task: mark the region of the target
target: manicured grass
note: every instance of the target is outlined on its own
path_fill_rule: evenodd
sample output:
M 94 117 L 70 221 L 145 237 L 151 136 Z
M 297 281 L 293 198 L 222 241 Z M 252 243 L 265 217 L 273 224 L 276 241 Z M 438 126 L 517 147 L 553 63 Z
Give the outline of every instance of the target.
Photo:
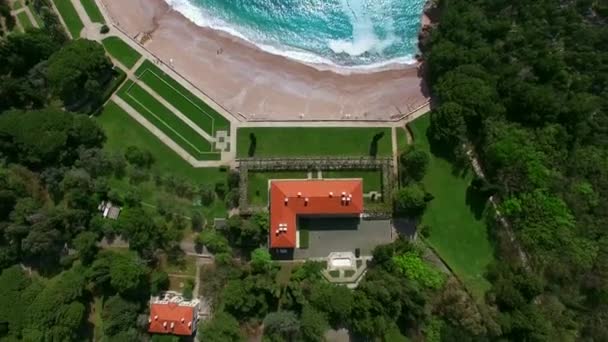
M 87 14 L 92 22 L 96 23 L 100 23 L 104 24 L 105 20 L 94 0 L 80 0 L 82 5 L 87 13 Z
M 399 153 L 403 152 L 407 149 L 409 145 L 407 139 L 406 131 L 404 128 L 398 127 L 397 130 L 397 137 L 398 149 Z
M 238 128 L 237 151 L 238 157 L 247 157 L 251 156 L 260 157 L 315 156 L 369 156 L 377 151 L 377 156 L 390 156 L 392 152 L 391 137 L 391 128 Z M 376 136 L 377 144 L 372 142 Z
M 76 39 L 80 37 L 80 34 L 84 26 L 78 14 L 70 0 L 53 0 L 53 1 L 65 23 L 73 39 Z
M 363 191 L 366 193 L 372 191 L 382 192 L 382 171 L 378 170 L 342 170 L 338 171 L 323 171 L 322 174 L 323 178 L 363 178 Z
M 121 39 L 118 37 L 111 36 L 102 40 L 102 43 L 106 50 L 111 56 L 115 58 L 122 64 L 130 70 L 142 56 Z
M 42 28 L 44 27 L 44 23 L 41 17 L 40 16 L 34 9 L 32 2 L 30 1 L 28 5 L 28 7 L 34 18 L 38 24 L 38 27 Z
M 155 136 L 129 116 L 129 115 L 111 100 L 105 107 L 103 112 L 96 120 L 103 128 L 107 138 L 104 148 L 107 150 L 123 154 L 128 146 L 136 146 L 149 151 L 153 156 L 155 161 L 152 167 L 157 171 L 166 174 L 172 174 L 179 177 L 187 179 L 195 184 L 205 184 L 212 185 L 220 181 L 225 181 L 227 176 L 225 171 L 222 171 L 218 168 L 194 168 L 171 150 Z
M 190 280 L 194 282 L 195 279 L 190 277 L 181 277 L 169 276 L 169 290 L 174 291 L 181 293 L 184 289 L 188 281 Z
M 186 275 L 190 276 L 195 277 L 196 273 L 196 258 L 192 256 L 185 256 L 182 264 L 173 264 L 163 259 L 163 265 L 162 269 L 169 274 L 173 274 Z
M 23 0 L 17 0 L 12 3 L 12 10 L 17 10 L 23 7 L 24 7 Z
M 94 340 L 97 341 L 103 340 L 103 322 L 102 315 L 104 298 L 96 296 L 93 303 L 94 309 L 94 313 L 92 313 L 93 318 L 94 330 Z
M 483 276 L 487 266 L 493 259 L 493 247 L 490 242 L 484 221 L 481 217 L 477 217 L 467 203 L 466 195 L 472 176 L 470 172 L 464 176 L 453 173 L 453 165 L 447 160 L 430 153 L 430 143 L 427 138 L 426 133 L 430 123 L 430 116 L 426 115 L 418 119 L 411 124 L 416 145 L 429 152 L 430 158 L 427 174 L 423 181 L 426 188 L 435 197 L 430 203 L 422 219 L 422 223 L 431 226 L 430 236 L 427 240 L 430 244 L 450 266 L 478 300 L 483 300 L 484 293 L 489 289 L 490 284 Z
M 133 119 L 115 103 L 110 100 L 101 115 L 95 119 L 103 129 L 107 139 L 103 149 L 116 153 L 123 154 L 128 146 L 135 146 L 150 152 L 154 158 L 152 166 L 152 172 L 164 175 L 169 175 L 186 180 L 196 186 L 203 185 L 212 187 L 218 182 L 225 182 L 227 177 L 226 172 L 216 168 L 194 168 L 165 145 L 155 136 Z M 138 188 L 144 202 L 154 205 L 161 199 L 169 199 L 177 206 L 183 208 L 186 213 L 196 210 L 201 210 L 206 218 L 226 217 L 226 208 L 224 202 L 218 199 L 211 206 L 202 208 L 193 205 L 192 201 L 169 194 L 157 187 L 153 179 L 152 179 L 139 185 Z M 118 180 L 114 178 L 110 185 L 116 189 L 129 189 L 129 183 L 127 179 Z
M 219 130 L 225 130 L 230 131 L 230 122 L 224 117 L 199 98 L 186 89 L 180 84 L 153 64 L 147 59 L 135 73 L 142 81 L 195 123 L 202 129 L 212 136 Z
M 302 249 L 307 249 L 309 246 L 309 230 L 305 229 L 300 229 L 299 232 L 299 248 Z
M 21 12 L 17 14 L 17 19 L 21 24 L 21 25 L 24 30 L 24 31 L 35 26 L 33 24 L 30 20 L 26 12 L 24 11 Z
M 279 263 L 280 268 L 276 275 L 276 281 L 278 285 L 284 286 L 288 284 L 292 273 L 294 269 L 295 269 L 302 264 L 301 263 L 295 262 L 283 262 Z
M 248 172 L 248 201 L 250 205 L 259 206 L 266 206 L 268 203 L 268 181 L 272 179 L 307 179 L 307 173 L 302 171 L 286 171 L 282 172 Z
M 118 95 L 142 115 L 192 156 L 199 160 L 220 160 L 220 153 L 214 152 L 211 144 L 194 130 L 159 102 L 155 98 L 140 87 L 132 82 L 128 82 L 119 90 Z

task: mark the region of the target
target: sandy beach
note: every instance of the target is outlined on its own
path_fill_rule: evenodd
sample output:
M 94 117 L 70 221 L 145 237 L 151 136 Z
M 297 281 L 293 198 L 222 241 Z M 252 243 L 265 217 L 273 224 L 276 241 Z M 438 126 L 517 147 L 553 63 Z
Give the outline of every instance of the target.
M 390 120 L 412 111 L 427 101 L 425 86 L 418 74 L 418 67 L 402 65 L 396 69 L 372 72 L 359 72 L 347 74 L 318 69 L 280 56 L 269 54 L 242 40 L 214 30 L 197 26 L 179 13 L 173 10 L 162 0 L 102 0 L 115 24 L 132 37 L 141 37 L 143 33 L 149 34 L 150 39 L 146 39 L 143 46 L 166 63 L 173 59 L 173 68 L 211 98 L 242 119 L 259 120 Z

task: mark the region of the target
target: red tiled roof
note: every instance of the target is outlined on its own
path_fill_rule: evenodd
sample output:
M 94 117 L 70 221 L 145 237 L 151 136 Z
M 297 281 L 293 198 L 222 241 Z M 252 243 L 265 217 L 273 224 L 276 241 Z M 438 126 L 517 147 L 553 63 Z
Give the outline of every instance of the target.
M 270 188 L 270 248 L 296 248 L 296 227 L 298 215 L 355 215 L 363 212 L 363 193 L 361 180 L 300 180 L 296 181 L 290 180 L 271 181 Z
M 194 319 L 194 312 L 195 308 L 191 306 L 180 306 L 179 304 L 170 302 L 168 303 L 150 303 L 150 322 L 148 331 L 152 333 L 159 333 L 189 336 L 193 335 L 193 330 L 196 329 L 196 322 Z

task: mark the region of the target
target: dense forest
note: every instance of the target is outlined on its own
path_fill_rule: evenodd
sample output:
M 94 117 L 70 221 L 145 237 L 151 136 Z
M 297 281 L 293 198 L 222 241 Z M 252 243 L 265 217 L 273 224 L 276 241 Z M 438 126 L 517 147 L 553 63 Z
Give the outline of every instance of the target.
M 497 324 L 488 336 L 518 341 L 608 340 L 608 191 L 608 2 L 601 0 L 560 1 L 556 0 L 519 1 L 495 0 L 441 0 L 438 5 L 440 21 L 437 27 L 431 30 L 423 43 L 435 104 L 429 136 L 440 146 L 453 148 L 438 148 L 438 152 L 462 165 L 468 165 L 467 157 L 474 152 L 488 177 L 476 183 L 498 199 L 500 213 L 508 220 L 508 228 L 489 220 L 489 230 L 495 238 L 498 262 L 490 267 L 487 275 L 493 285 L 486 298 L 487 304 L 496 310 L 493 319 Z M 517 238 L 512 242 L 504 230 L 511 228 Z

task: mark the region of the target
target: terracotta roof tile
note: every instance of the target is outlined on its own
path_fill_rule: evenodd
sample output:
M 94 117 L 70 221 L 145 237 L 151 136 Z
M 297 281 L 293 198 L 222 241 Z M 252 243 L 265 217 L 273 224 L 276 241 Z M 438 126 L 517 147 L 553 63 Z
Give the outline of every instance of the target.
M 362 180 L 343 180 L 330 179 L 326 180 L 283 180 L 271 181 L 270 190 L 270 248 L 296 248 L 296 227 L 298 215 L 354 215 L 363 213 L 363 201 Z
M 148 331 L 152 333 L 161 333 L 187 336 L 191 336 L 196 328 L 195 313 L 195 308 L 191 306 L 181 306 L 176 303 L 150 303 L 150 322 Z

